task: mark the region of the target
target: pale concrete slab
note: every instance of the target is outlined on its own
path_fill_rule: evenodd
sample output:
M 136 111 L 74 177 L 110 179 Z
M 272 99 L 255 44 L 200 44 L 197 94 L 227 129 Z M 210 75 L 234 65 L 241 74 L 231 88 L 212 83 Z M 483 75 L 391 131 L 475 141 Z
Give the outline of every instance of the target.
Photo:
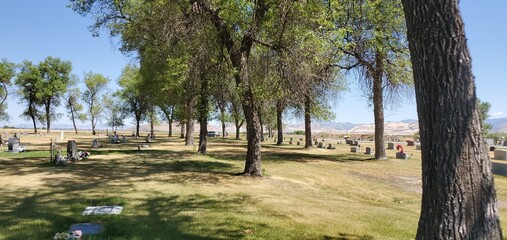
M 116 215 L 121 213 L 123 209 L 123 207 L 121 206 L 89 206 L 91 207 L 86 207 L 85 211 L 81 214 L 86 215 L 98 215 L 111 214 Z

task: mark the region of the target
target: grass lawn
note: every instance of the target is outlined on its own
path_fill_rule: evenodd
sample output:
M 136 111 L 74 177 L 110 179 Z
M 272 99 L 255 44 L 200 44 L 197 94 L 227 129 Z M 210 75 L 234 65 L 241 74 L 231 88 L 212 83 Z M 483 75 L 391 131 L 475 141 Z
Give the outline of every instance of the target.
M 104 136 L 98 136 L 103 148 L 91 149 L 92 135 L 65 133 L 66 140 L 59 143 L 60 147 L 65 151 L 67 139 L 76 139 L 79 150 L 90 151 L 91 157 L 86 160 L 64 166 L 54 166 L 49 161 L 49 141 L 61 135 L 56 132 L 49 136 L 21 136 L 21 142 L 27 146 L 28 153 L 8 153 L 3 146 L 0 155 L 0 239 L 52 239 L 55 233 L 66 231 L 72 223 L 102 223 L 106 229 L 100 235 L 86 236 L 81 239 L 334 239 L 413 239 L 417 228 L 421 194 L 421 165 L 419 151 L 407 146 L 405 151 L 414 155 L 410 160 L 396 160 L 374 161 L 367 155 L 350 153 L 350 146 L 337 144 L 337 150 L 317 149 L 306 150 L 296 145 L 275 146 L 271 141 L 263 144 L 262 153 L 264 178 L 253 178 L 233 175 L 243 170 L 247 142 L 217 138 L 209 138 L 208 155 L 198 155 L 194 147 L 185 147 L 180 138 L 159 137 L 146 149 L 138 151 L 136 146 L 144 142 L 143 138 L 123 144 L 109 144 Z M 502 220 L 507 216 L 507 177 L 494 175 Z M 120 215 L 102 215 L 82 216 L 86 206 L 120 205 L 125 208 Z M 502 221 L 502 229 L 507 229 L 507 221 Z M 387 150 L 390 157 L 394 157 L 395 151 Z M 374 144 L 363 142 L 363 148 Z

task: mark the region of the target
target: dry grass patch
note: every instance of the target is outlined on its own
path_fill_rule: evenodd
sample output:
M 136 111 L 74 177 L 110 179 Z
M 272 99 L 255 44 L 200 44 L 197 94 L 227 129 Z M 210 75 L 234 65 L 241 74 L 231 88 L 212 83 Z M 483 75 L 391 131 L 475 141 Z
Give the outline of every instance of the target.
M 318 149 L 305 150 L 301 146 L 289 145 L 277 146 L 271 143 L 263 144 L 263 158 L 264 178 L 253 178 L 233 175 L 243 170 L 246 142 L 216 138 L 209 139 L 208 155 L 197 155 L 193 147 L 185 147 L 179 138 L 160 137 L 146 149 L 137 151 L 137 144 L 143 144 L 144 139 L 133 139 L 125 144 L 110 144 L 101 136 L 102 148 L 91 149 L 92 135 L 65 133 L 68 138 L 76 139 L 79 149 L 90 151 L 92 155 L 88 160 L 65 166 L 49 165 L 49 139 L 60 135 L 42 136 L 22 136 L 21 140 L 33 154 L 24 156 L 12 154 L 0 153 L 0 224 L 0 239 L 51 239 L 54 233 L 64 231 L 73 223 L 84 222 L 104 223 L 104 234 L 84 239 L 410 239 L 415 237 L 420 205 L 420 159 L 416 150 L 408 146 L 406 151 L 414 153 L 414 158 L 407 161 L 391 159 L 383 161 L 373 161 L 369 155 L 349 153 L 350 147 L 338 144 L 336 150 Z M 116 216 L 81 216 L 84 207 L 94 205 L 124 205 L 123 214 Z M 497 187 L 501 204 L 507 200 L 507 178 L 496 176 Z M 503 206 L 501 212 L 504 217 L 507 210 Z M 394 156 L 394 151 L 388 151 L 388 156 Z

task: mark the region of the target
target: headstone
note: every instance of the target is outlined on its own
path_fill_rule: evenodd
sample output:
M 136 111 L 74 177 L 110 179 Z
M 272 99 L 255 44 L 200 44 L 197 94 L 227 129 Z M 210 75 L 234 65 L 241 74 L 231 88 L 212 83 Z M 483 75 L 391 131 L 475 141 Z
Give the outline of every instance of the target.
M 421 150 L 421 144 L 416 144 L 416 146 L 415 144 L 416 150 Z
M 489 151 L 495 151 L 496 149 L 496 147 L 494 146 L 490 146 Z
M 394 142 L 388 142 L 388 145 L 387 149 L 392 150 L 394 150 L 395 146 Z
M 332 143 L 329 143 L 327 149 L 335 149 L 335 148 Z
M 414 141 L 410 140 L 407 141 L 407 146 L 414 146 Z
M 117 215 L 121 213 L 123 209 L 123 207 L 121 206 L 89 206 L 91 207 L 86 207 L 86 208 L 82 214 L 83 215 L 106 215 L 104 214 L 113 215 Z
M 365 154 L 370 155 L 374 154 L 373 153 L 372 148 L 370 147 L 366 147 L 365 150 Z
M 275 139 L 274 137 L 274 143 L 278 142 L 277 141 L 276 137 Z
M 507 150 L 495 150 L 494 153 L 494 159 L 503 160 L 507 160 Z
M 297 141 L 297 145 L 301 145 L 301 142 L 299 141 Z
M 348 139 L 346 139 L 346 144 L 351 145 L 352 144 L 352 140 Z
M 407 157 L 406 153 L 402 152 L 396 152 L 396 158 L 399 159 L 407 159 Z
M 122 143 L 126 143 L 127 141 L 126 135 L 125 137 L 123 134 L 122 139 Z
M 290 140 L 289 143 L 291 146 L 293 144 L 292 140 Z
M 319 142 L 316 140 L 315 139 L 314 145 L 318 145 Z
M 64 133 L 65 132 L 61 131 L 60 136 L 60 140 L 63 141 L 64 139 Z
M 507 146 L 507 141 L 505 141 L 503 145 L 503 146 Z
M 97 138 L 95 138 L 94 140 L 93 138 L 92 147 L 93 148 L 99 148 L 101 146 Z
M 77 224 L 72 224 L 69 229 L 69 231 L 74 231 L 79 230 L 81 231 L 83 235 L 90 235 L 99 234 L 103 231 L 104 227 L 102 224 L 94 223 L 75 223 Z
M 356 140 L 352 140 L 351 144 L 349 145 L 354 146 L 358 146 L 359 144 L 360 143 Z
M 488 139 L 490 138 L 486 139 L 485 139 L 487 144 L 490 146 L 496 145 L 494 143 L 494 139 Z
M 323 143 L 322 142 L 318 142 L 317 147 L 319 148 L 323 148 Z
M 354 147 L 354 146 L 350 148 L 351 152 L 356 153 L 358 152 L 358 147 Z
M 20 143 L 20 139 L 16 137 L 11 137 L 10 139 L 9 137 L 8 144 L 8 151 L 17 151 L 18 147 L 19 149 Z
M 69 140 L 67 143 L 67 157 L 71 159 L 77 160 L 78 156 L 77 152 L 77 144 L 75 140 Z

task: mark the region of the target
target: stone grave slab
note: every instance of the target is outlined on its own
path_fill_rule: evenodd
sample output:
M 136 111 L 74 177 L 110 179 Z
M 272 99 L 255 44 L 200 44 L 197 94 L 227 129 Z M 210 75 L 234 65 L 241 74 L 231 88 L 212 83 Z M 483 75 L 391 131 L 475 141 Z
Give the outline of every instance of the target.
M 335 146 L 331 143 L 329 143 L 327 149 L 332 149 L 330 150 L 335 149 Z
M 400 152 L 397 152 L 396 154 L 396 158 L 399 159 L 406 159 L 404 160 L 408 159 L 406 153 L 402 152 L 404 153 Z
M 11 137 L 10 139 L 9 137 L 8 144 L 8 151 L 17 151 L 18 147 L 19 149 L 20 143 L 20 139 L 16 137 Z
M 352 147 L 350 148 L 351 152 L 357 153 L 358 151 L 358 147 Z
M 494 139 L 485 139 L 487 144 L 490 146 L 496 145 L 494 143 Z
M 392 150 L 394 150 L 395 145 L 394 142 L 388 142 L 388 146 L 387 149 Z
M 370 147 L 366 147 L 365 150 L 365 154 L 370 155 L 374 154 L 373 153 L 372 148 Z
M 109 214 L 116 215 L 121 213 L 123 209 L 123 207 L 121 206 L 89 206 L 91 207 L 86 207 L 85 211 L 81 214 L 84 215 L 100 215 Z
M 319 142 L 317 146 L 317 148 L 323 148 L 324 147 L 323 142 Z
M 82 235 L 90 235 L 99 234 L 104 230 L 104 226 L 102 224 L 92 223 L 75 223 L 77 224 L 72 224 L 69 229 L 69 231 L 71 231 L 80 230 L 82 233 Z
M 494 153 L 494 159 L 505 160 L 507 160 L 507 150 L 495 150 Z
M 408 140 L 407 142 L 407 146 L 414 146 L 415 142 L 414 144 L 414 141 Z
M 77 144 L 75 140 L 69 140 L 67 143 L 67 157 L 74 158 L 72 159 L 77 159 L 78 155 L 77 152 Z
M 421 144 L 416 144 L 416 146 L 415 144 L 416 150 L 421 150 Z

